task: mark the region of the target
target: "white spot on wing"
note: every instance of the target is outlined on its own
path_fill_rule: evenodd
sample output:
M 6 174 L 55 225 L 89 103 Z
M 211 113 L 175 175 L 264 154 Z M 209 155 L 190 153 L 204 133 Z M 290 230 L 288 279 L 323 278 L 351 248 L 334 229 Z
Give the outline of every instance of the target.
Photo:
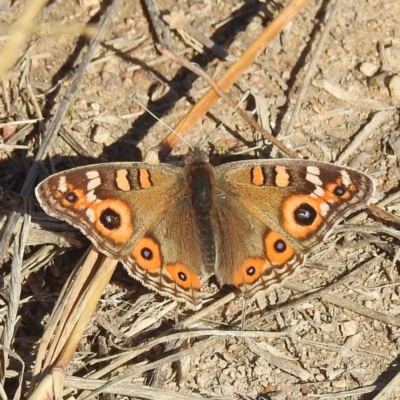
M 328 203 L 324 202 L 320 204 L 320 212 L 322 217 L 324 217 L 328 214 L 330 207 Z
M 320 186 L 316 186 L 316 187 L 313 193 L 314 194 L 319 197 L 323 197 L 325 193 L 324 189 Z
M 345 170 L 341 170 L 341 176 L 343 180 L 344 185 L 347 187 L 351 185 L 352 181 L 347 171 Z
M 314 175 L 316 174 L 307 173 L 306 178 L 307 180 L 317 186 L 322 186 L 322 182 L 319 177 L 320 176 Z M 310 167 L 307 168 L 307 169 L 308 170 Z M 318 170 L 319 172 L 319 169 Z
M 297 259 L 296 261 L 296 258 L 293 258 L 289 260 L 286 262 L 286 265 L 291 266 L 296 263 Z
M 58 190 L 63 193 L 66 193 L 68 189 L 66 178 L 65 176 L 61 176 L 58 183 Z
M 90 222 L 94 223 L 95 221 L 95 214 L 93 210 L 89 208 L 86 210 L 86 214 Z
M 96 188 L 101 185 L 101 181 L 100 176 L 89 181 L 87 186 L 87 190 L 92 190 Z
M 318 176 L 320 173 L 320 171 L 318 167 L 314 166 L 308 166 L 307 168 L 307 172 L 313 175 L 314 175 Z
M 91 203 L 94 203 L 97 199 L 96 195 L 94 194 L 94 190 L 90 190 L 87 194 L 86 197 L 87 201 Z
M 99 172 L 95 170 L 91 170 L 86 173 L 87 178 L 90 180 L 95 179 L 99 177 Z

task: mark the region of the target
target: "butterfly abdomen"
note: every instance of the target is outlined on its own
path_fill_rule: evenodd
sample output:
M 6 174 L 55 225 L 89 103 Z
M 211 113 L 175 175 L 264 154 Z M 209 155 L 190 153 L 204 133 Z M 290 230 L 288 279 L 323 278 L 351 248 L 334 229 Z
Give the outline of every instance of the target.
M 193 228 L 199 240 L 203 258 L 204 265 L 207 271 L 212 272 L 215 265 L 216 254 L 215 245 L 215 240 L 212 221 L 213 217 L 215 192 L 215 187 L 214 168 L 208 163 L 204 161 L 192 161 L 185 166 L 185 176 L 191 209 L 195 226 Z

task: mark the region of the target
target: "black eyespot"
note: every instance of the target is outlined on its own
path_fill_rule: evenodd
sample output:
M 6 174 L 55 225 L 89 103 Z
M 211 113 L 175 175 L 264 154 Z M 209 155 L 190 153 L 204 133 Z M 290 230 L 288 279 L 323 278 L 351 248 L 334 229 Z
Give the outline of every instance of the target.
M 109 208 L 107 208 L 102 212 L 100 217 L 100 221 L 106 229 L 111 230 L 119 228 L 121 224 L 121 219 L 119 214 L 118 214 L 113 210 Z
M 178 275 L 179 279 L 184 282 L 188 280 L 186 279 L 188 279 L 186 274 L 182 272 L 179 272 Z
M 150 260 L 153 258 L 153 253 L 148 247 L 144 247 L 141 251 L 141 255 L 144 259 L 149 261 Z
M 73 192 L 69 192 L 65 195 L 65 199 L 70 203 L 74 203 L 78 201 L 78 196 Z
M 253 276 L 256 272 L 256 268 L 253 266 L 251 266 L 247 268 L 246 271 L 247 275 L 249 276 Z
M 274 243 L 274 250 L 275 248 L 276 252 L 281 253 L 285 252 L 287 248 L 286 244 L 283 240 L 279 239 Z
M 295 210 L 294 214 L 296 222 L 300 225 L 312 225 L 315 220 L 317 216 L 317 212 L 316 211 L 313 207 L 306 203 L 303 203 L 305 204 L 302 204 Z
M 347 191 L 345 187 L 342 185 L 338 186 L 336 186 L 333 192 L 337 197 L 339 197 L 343 196 L 346 192 Z

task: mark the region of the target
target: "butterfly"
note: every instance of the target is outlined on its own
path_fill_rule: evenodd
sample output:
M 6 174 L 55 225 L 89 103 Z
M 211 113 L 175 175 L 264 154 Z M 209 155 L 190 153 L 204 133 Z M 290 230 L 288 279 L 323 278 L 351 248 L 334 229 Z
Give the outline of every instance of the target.
M 321 243 L 328 232 L 347 215 L 367 206 L 374 192 L 374 181 L 366 175 L 353 169 L 315 161 L 284 159 L 240 161 L 213 167 L 200 150 L 195 150 L 183 168 L 162 163 L 155 165 L 135 162 L 111 163 L 79 167 L 50 176 L 36 187 L 36 197 L 46 213 L 71 224 L 88 237 L 99 251 L 112 258 L 120 260 L 130 274 L 148 287 L 194 309 L 201 306 L 203 279 L 213 274 L 221 285 L 228 284 L 241 288 L 249 299 L 253 299 L 257 293 L 281 282 L 295 272 L 303 263 L 306 254 Z

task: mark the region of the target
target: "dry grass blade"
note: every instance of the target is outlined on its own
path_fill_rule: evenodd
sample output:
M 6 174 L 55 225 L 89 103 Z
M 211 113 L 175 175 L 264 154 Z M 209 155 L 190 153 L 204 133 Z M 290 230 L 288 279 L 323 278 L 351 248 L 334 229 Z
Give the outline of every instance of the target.
M 104 393 L 117 394 L 123 396 L 127 396 L 131 398 L 136 398 L 154 400 L 189 400 L 204 399 L 204 397 L 192 393 L 190 394 L 178 393 L 154 388 L 142 385 L 137 385 L 130 383 L 121 382 L 117 388 L 113 387 L 104 389 Z M 106 380 L 95 380 L 76 377 L 67 377 L 66 382 L 66 386 L 73 388 L 94 391 L 100 387 L 104 387 L 108 384 Z M 235 399 L 231 397 L 213 396 L 212 400 L 232 400 Z
M 17 319 L 18 309 L 20 304 L 21 288 L 21 274 L 24 251 L 28 235 L 30 224 L 31 216 L 30 204 L 25 201 L 23 207 L 24 213 L 22 229 L 17 236 L 14 242 L 14 254 L 12 262 L 10 285 L 10 296 L 8 306 L 7 318 L 5 322 L 3 336 L 3 353 L 2 351 L 3 365 L 5 371 L 10 363 L 8 359 L 9 355 L 5 349 L 12 348 L 12 342 L 14 338 Z M 17 392 L 20 392 L 20 387 Z
M 301 88 L 297 99 L 296 104 L 285 132 L 281 137 L 285 137 L 291 134 L 294 126 L 308 87 L 312 77 L 314 75 L 317 63 L 322 51 L 324 48 L 332 27 L 335 20 L 336 13 L 340 5 L 340 0 L 336 0 L 333 4 L 332 9 L 327 20 L 325 27 L 313 56 L 312 60 L 309 65 L 305 76 L 303 80 Z
M 400 372 L 393 377 L 386 386 L 382 388 L 378 395 L 374 397 L 374 400 L 384 400 L 391 399 L 394 393 L 398 391 L 400 384 Z
M 385 220 L 390 221 L 398 225 L 400 225 L 400 217 L 399 217 L 380 208 L 375 205 L 369 205 L 368 208 L 374 215 Z
M 286 337 L 286 333 L 258 331 L 230 331 L 207 330 L 203 331 L 187 331 L 176 333 L 158 338 L 145 345 L 141 345 L 138 349 L 133 349 L 126 355 L 113 363 L 112 367 L 115 368 L 144 353 L 160 343 L 182 340 L 188 340 L 191 338 L 198 338 L 204 336 L 214 336 L 205 343 L 201 342 L 191 347 L 190 349 L 181 351 L 177 354 L 165 357 L 152 363 L 147 364 L 143 366 L 138 366 L 131 372 L 125 374 L 106 383 L 81 400 L 89 400 L 102 393 L 108 392 L 111 388 L 119 386 L 123 382 L 147 371 L 152 370 L 164 364 L 176 361 L 183 357 L 204 351 L 208 347 L 220 337 L 227 338 L 251 338 Z
M 12 357 L 20 363 L 20 366 L 18 370 L 18 386 L 15 392 L 14 398 L 12 399 L 17 400 L 21 399 L 22 390 L 24 383 L 25 364 L 23 359 L 15 352 L 9 349 L 8 347 L 7 349 L 2 345 L 0 345 L 0 349 L 3 353 L 7 354 Z M 6 394 L 2 385 L 0 385 L 0 397 L 5 400 L 8 398 L 7 394 Z
M 295 376 L 300 379 L 308 381 L 311 377 L 311 374 L 298 365 L 282 357 L 273 354 L 269 351 L 261 347 L 252 340 L 246 338 L 246 343 L 250 350 L 257 355 L 266 359 L 268 363 Z
M 23 27 L 31 25 L 45 6 L 47 2 L 46 0 L 36 0 L 28 3 L 23 13 L 15 24 L 15 31 L 12 25 L 9 29 L 10 35 L 0 54 L 0 58 L 2 61 L 0 64 L 0 77 L 3 78 L 10 68 L 14 65 L 18 58 L 20 53 L 20 50 L 27 38 L 29 31 L 25 30 Z
M 66 376 L 65 370 L 66 369 L 62 368 L 54 367 L 51 372 L 42 379 L 37 387 L 34 391 L 29 397 L 30 400 L 44 400 L 61 399 L 62 397 L 64 384 Z
M 12 29 L 7 25 L 0 24 L 0 34 L 9 34 L 11 31 L 13 35 L 17 32 L 25 35 L 25 37 L 28 33 L 51 34 L 67 34 L 75 36 L 81 36 L 83 35 L 89 38 L 95 37 L 97 30 L 97 25 L 89 25 L 83 26 L 80 24 L 75 24 L 63 25 L 59 23 L 38 24 L 30 23 L 26 23 L 20 24 L 20 21 L 17 21 L 12 27 Z
M 42 338 L 35 365 L 34 376 L 31 387 L 34 388 L 35 384 L 40 377 L 40 371 L 49 372 L 49 368 L 55 365 L 65 369 L 72 357 L 82 337 L 85 328 L 99 300 L 104 288 L 109 281 L 117 263 L 117 260 L 112 260 L 92 249 L 91 251 L 85 254 L 75 268 L 76 277 L 72 273 L 70 280 L 65 286 L 49 322 L 45 333 Z M 46 349 L 48 351 L 45 361 L 43 362 Z M 52 341 L 49 347 L 51 337 Z
M 391 109 L 377 112 L 373 117 L 369 123 L 360 131 L 345 150 L 339 157 L 336 162 L 336 164 L 341 165 L 351 156 L 355 154 L 357 148 L 361 146 L 376 129 L 377 129 L 392 116 L 396 113 L 396 110 Z

